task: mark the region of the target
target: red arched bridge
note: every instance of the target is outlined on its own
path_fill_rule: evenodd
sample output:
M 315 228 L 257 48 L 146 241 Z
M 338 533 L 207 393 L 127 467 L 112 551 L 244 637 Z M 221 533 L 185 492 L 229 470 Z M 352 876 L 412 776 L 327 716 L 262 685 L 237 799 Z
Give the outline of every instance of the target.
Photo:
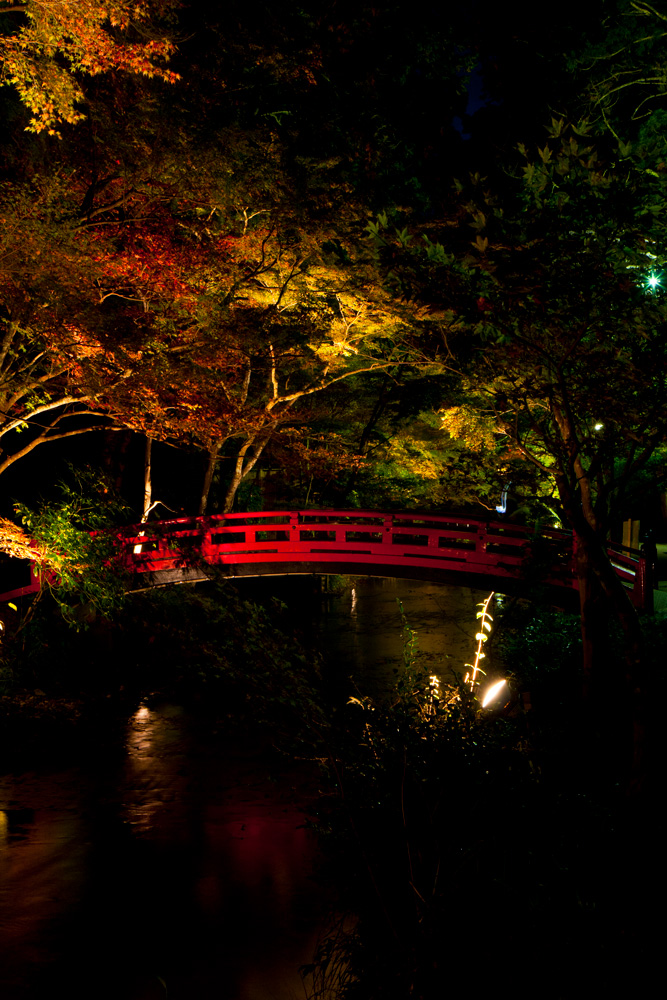
M 129 590 L 139 590 L 168 584 L 206 579 L 209 565 L 229 577 L 296 574 L 348 574 L 423 579 L 532 596 L 537 593 L 562 605 L 575 604 L 578 592 L 572 533 L 548 528 L 536 536 L 532 529 L 504 521 L 484 521 L 462 514 L 441 515 L 339 510 L 305 510 L 237 513 L 174 519 L 126 527 L 117 532 L 121 565 L 130 575 Z M 645 558 L 637 551 L 610 544 L 607 548 L 615 569 L 636 607 L 650 607 L 652 591 Z M 34 564 L 24 584 L 0 594 L 0 602 L 36 592 L 41 584 Z

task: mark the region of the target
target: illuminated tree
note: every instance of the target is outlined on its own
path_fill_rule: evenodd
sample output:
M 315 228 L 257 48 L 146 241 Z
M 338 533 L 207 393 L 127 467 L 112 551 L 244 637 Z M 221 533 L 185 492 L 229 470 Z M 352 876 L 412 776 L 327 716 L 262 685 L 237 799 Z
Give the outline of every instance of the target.
M 0 201 L 0 298 L 0 475 L 45 443 L 76 436 L 109 424 L 96 406 L 94 397 L 79 383 L 73 350 L 77 342 L 71 331 L 72 316 L 81 287 L 91 279 L 84 248 L 76 245 L 72 228 L 63 217 L 62 185 L 44 182 L 35 186 L 5 186 Z M 68 309 L 70 322 L 63 321 L 62 315 Z
M 33 114 L 27 131 L 55 133 L 63 123 L 76 123 L 85 116 L 78 107 L 85 97 L 75 74 L 92 76 L 117 70 L 173 82 L 179 77 L 161 65 L 174 53 L 174 45 L 170 40 L 154 33 L 151 22 L 154 15 L 168 13 L 174 0 L 161 3 L 127 0 L 37 0 L 0 0 L 3 33 L 0 37 L 0 61 L 3 83 L 15 86 L 22 101 Z
M 447 333 L 448 351 L 439 351 L 444 366 L 458 364 L 463 380 L 458 405 L 468 407 L 470 421 L 457 435 L 464 441 L 475 421 L 492 421 L 494 433 L 554 486 L 554 507 L 576 538 L 587 682 L 605 663 L 598 657 L 608 632 L 603 620 L 611 608 L 626 632 L 629 691 L 642 691 L 641 629 L 638 617 L 606 554 L 606 540 L 623 512 L 627 490 L 667 437 L 667 303 L 659 286 L 651 289 L 650 275 L 659 277 L 665 254 L 664 210 L 667 193 L 664 170 L 650 170 L 626 148 L 619 150 L 579 129 L 553 121 L 547 141 L 534 158 L 524 149 L 523 164 L 502 192 L 489 191 L 483 179 L 474 177 L 456 226 L 441 225 L 441 242 L 433 242 L 434 226 L 420 243 L 377 226 L 371 232 L 392 267 L 391 281 L 395 289 L 430 302 Z M 601 676 L 594 676 L 597 693 L 605 688 Z M 488 458 L 496 464 L 498 454 L 491 448 Z
M 88 182 L 87 170 L 71 168 L 7 190 L 4 201 L 4 278 L 9 321 L 22 324 L 24 338 L 75 385 L 83 405 L 154 440 L 205 450 L 209 458 L 200 507 L 205 508 L 214 466 L 221 460 L 231 468 L 224 507 L 231 505 L 240 482 L 252 471 L 272 437 L 287 429 L 294 440 L 295 411 L 303 400 L 354 374 L 401 362 L 393 342 L 405 327 L 404 311 L 378 288 L 372 257 L 359 235 L 358 206 L 348 200 L 336 217 L 311 222 L 285 191 L 271 185 L 281 166 L 266 156 L 266 148 L 239 136 L 224 154 L 211 149 L 169 153 Z M 259 171 L 234 177 L 234 159 L 240 155 L 264 160 Z M 46 353 L 37 332 L 51 331 Z

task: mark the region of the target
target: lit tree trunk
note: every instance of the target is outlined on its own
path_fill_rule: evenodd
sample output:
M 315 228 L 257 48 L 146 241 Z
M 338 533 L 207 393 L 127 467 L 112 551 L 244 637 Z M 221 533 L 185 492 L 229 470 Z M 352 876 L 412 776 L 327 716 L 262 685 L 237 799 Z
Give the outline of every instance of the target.
M 276 424 L 272 423 L 269 427 L 265 428 L 261 436 L 253 435 L 242 445 L 237 454 L 231 481 L 228 487 L 222 511 L 226 513 L 232 510 L 237 491 L 242 481 L 254 467 L 259 459 L 275 428 Z M 252 447 L 252 454 L 248 458 L 248 453 Z
M 144 483 L 143 504 L 141 520 L 142 524 L 146 522 L 152 507 L 152 467 L 151 463 L 152 443 L 152 439 L 146 435 L 145 451 L 144 454 Z M 137 543 L 134 547 L 134 554 L 140 554 L 142 550 L 142 543 Z M 139 537 L 143 537 L 146 532 L 141 532 Z
M 152 439 L 147 436 L 146 441 L 144 457 L 144 483 L 143 506 L 141 522 L 145 523 L 152 508 Z

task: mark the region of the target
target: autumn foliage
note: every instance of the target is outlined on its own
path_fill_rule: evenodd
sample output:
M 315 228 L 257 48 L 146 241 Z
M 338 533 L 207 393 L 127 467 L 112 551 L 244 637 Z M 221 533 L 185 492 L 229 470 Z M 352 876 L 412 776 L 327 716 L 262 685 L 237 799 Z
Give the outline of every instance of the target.
M 0 62 L 2 66 L 2 82 L 15 86 L 23 102 L 33 114 L 27 131 L 55 133 L 63 123 L 75 124 L 85 116 L 79 107 L 85 97 L 76 74 L 93 76 L 113 71 L 121 71 L 174 82 L 179 76 L 163 66 L 174 52 L 174 44 L 166 37 L 150 37 L 152 18 L 159 13 L 168 13 L 173 0 L 160 3 L 112 0 L 26 0 L 22 4 L 12 0 L 0 0 L 0 12 L 16 17 L 16 28 L 0 38 Z

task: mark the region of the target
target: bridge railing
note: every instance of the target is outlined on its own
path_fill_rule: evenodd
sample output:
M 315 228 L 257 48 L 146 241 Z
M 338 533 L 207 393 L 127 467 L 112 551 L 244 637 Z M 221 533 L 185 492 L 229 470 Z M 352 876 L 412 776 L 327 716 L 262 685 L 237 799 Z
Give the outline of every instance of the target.
M 173 519 L 131 526 L 117 532 L 122 566 L 139 582 L 150 574 L 196 566 L 316 563 L 327 566 L 335 573 L 337 564 L 352 565 L 362 572 L 365 566 L 384 567 L 391 576 L 391 567 L 440 570 L 511 580 L 522 579 L 572 591 L 578 587 L 571 532 L 545 528 L 537 537 L 531 528 L 502 521 L 483 521 L 463 515 L 436 515 L 339 510 L 300 510 L 237 513 Z M 650 588 L 645 563 L 638 552 L 610 544 L 609 551 L 615 569 L 636 606 L 646 606 Z M 37 590 L 40 582 L 33 569 L 30 584 L 0 598 L 7 600 Z
M 651 577 L 651 568 L 649 562 L 642 554 L 640 550 L 624 547 L 615 543 L 608 543 L 607 550 L 612 566 L 626 589 L 630 592 L 634 606 L 653 612 L 653 588 L 657 585 Z
M 197 518 L 180 518 L 142 526 L 154 535 L 147 540 L 136 532 L 125 537 L 126 566 L 138 574 L 178 568 L 192 562 L 191 552 L 207 563 L 243 564 L 312 561 L 326 564 L 347 561 L 358 565 L 431 566 L 516 580 L 523 575 L 546 584 L 576 590 L 578 586 L 571 531 L 544 528 L 538 537 L 531 528 L 502 521 L 483 521 L 463 515 L 426 515 L 340 510 L 235 513 Z M 636 606 L 645 606 L 647 596 L 646 565 L 639 552 L 611 544 L 607 547 L 615 569 Z
M 483 572 L 493 568 L 512 577 L 525 564 L 532 534 L 531 529 L 499 522 L 482 522 L 459 516 L 421 516 L 363 511 L 332 511 L 323 512 L 303 511 L 215 515 L 200 519 L 176 519 L 142 527 L 142 533 L 125 534 L 124 545 L 127 565 L 139 573 L 177 567 L 186 563 L 188 550 L 199 553 L 206 562 L 249 563 L 312 556 L 331 557 L 350 556 L 361 562 L 418 563 L 433 561 L 477 567 Z M 543 534 L 543 543 L 549 545 L 550 577 L 562 584 L 572 579 L 572 547 L 570 533 L 551 530 Z

